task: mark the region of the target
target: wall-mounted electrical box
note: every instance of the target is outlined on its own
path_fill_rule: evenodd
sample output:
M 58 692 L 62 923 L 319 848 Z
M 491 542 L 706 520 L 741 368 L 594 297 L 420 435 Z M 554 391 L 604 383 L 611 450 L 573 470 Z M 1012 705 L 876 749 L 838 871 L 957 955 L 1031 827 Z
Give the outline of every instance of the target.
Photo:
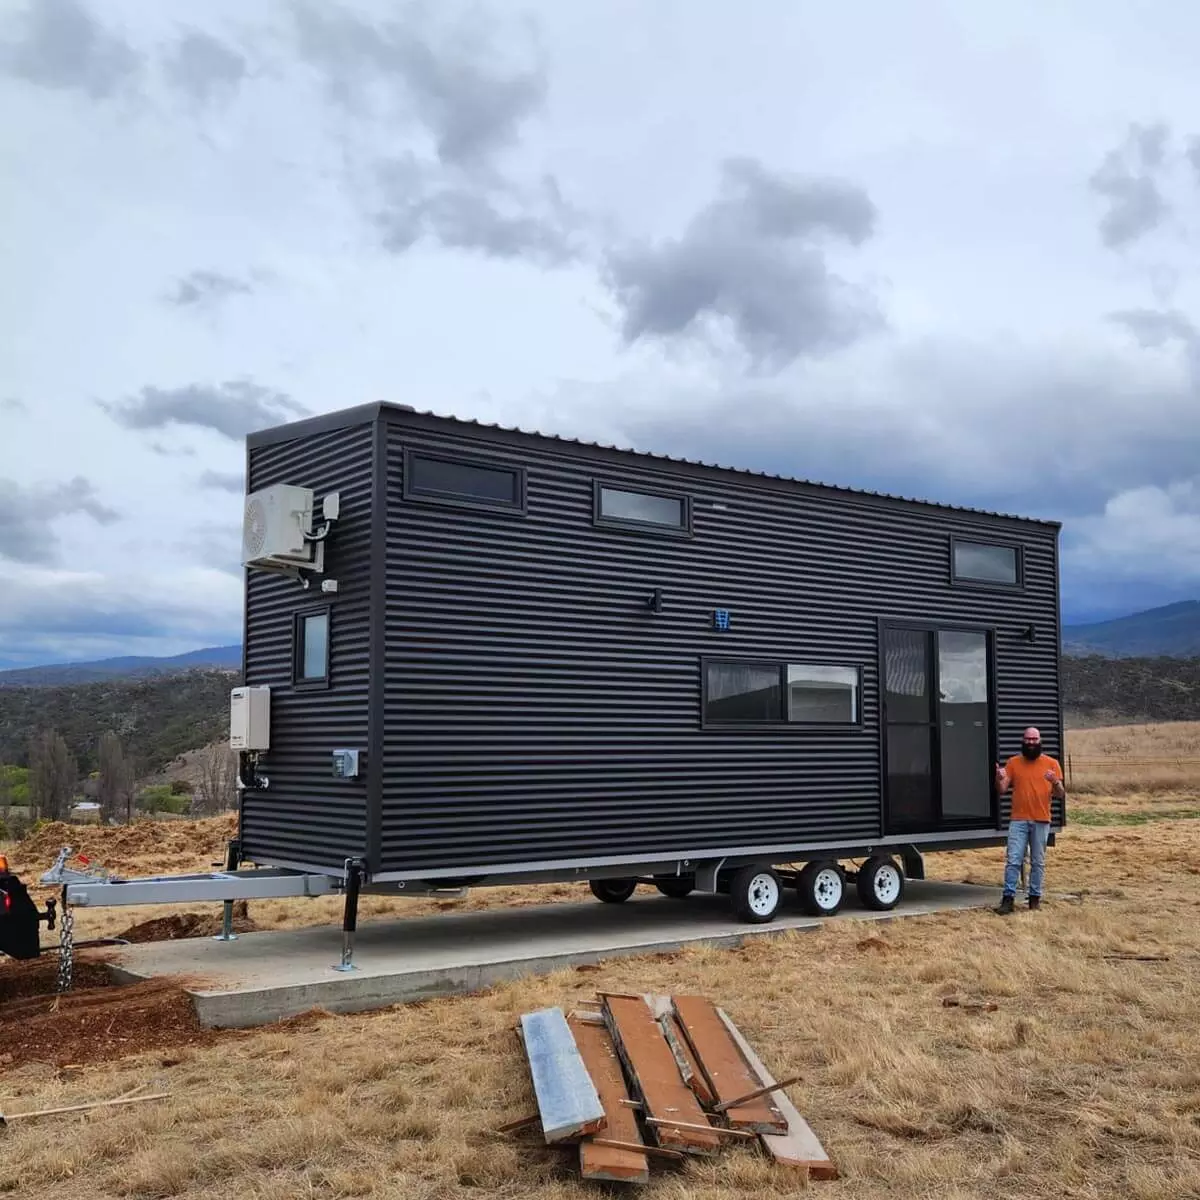
M 332 752 L 332 773 L 335 778 L 356 778 L 359 774 L 359 751 L 355 749 L 337 749 Z
M 270 748 L 270 687 L 263 685 L 238 687 L 231 690 L 230 726 L 230 748 L 236 751 L 262 751 Z

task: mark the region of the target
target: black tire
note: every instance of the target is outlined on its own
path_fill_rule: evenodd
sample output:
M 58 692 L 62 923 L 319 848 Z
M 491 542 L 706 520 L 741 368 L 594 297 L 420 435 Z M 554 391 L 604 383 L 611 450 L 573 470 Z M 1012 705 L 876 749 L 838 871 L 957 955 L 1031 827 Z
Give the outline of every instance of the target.
M 691 876 L 684 875 L 682 876 L 667 876 L 657 877 L 654 882 L 657 889 L 662 895 L 674 899 L 684 899 L 695 890 L 695 879 Z
M 632 896 L 637 886 L 637 880 L 633 878 L 590 879 L 590 887 L 594 896 L 603 902 L 613 904 L 622 903 Z
M 890 856 L 878 855 L 868 859 L 857 872 L 856 885 L 859 898 L 864 907 L 876 911 L 888 911 L 894 908 L 903 896 L 905 884 L 904 872 Z
M 809 916 L 833 916 L 840 910 L 845 896 L 845 877 L 839 865 L 831 860 L 816 860 L 806 864 L 799 874 L 796 886 L 802 908 Z
M 734 912 L 739 920 L 755 924 L 769 922 L 777 914 L 782 896 L 782 886 L 779 875 L 769 865 L 751 864 L 737 870 L 730 882 L 730 897 Z

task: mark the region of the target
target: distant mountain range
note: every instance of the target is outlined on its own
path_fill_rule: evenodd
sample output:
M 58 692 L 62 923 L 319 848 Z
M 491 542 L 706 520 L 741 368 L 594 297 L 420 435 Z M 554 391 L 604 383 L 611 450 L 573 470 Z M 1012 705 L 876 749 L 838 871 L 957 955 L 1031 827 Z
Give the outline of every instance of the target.
M 197 669 L 215 669 L 240 671 L 242 663 L 242 646 L 238 644 L 221 647 L 210 647 L 168 657 L 131 656 L 92 661 L 0 670 L 0 686 L 56 686 L 98 682 L 116 679 L 142 678 L 176 674 Z
M 1113 658 L 1146 657 L 1164 657 L 1181 658 L 1200 657 L 1200 601 L 1192 600 L 1169 605 L 1098 623 L 1067 625 L 1062 629 L 1064 654 L 1073 657 L 1096 655 Z
M 1200 658 L 1200 600 L 1182 602 L 1102 622 L 1064 625 L 1063 632 L 1064 653 L 1069 657 L 1146 658 Z M 162 676 L 200 669 L 241 670 L 242 650 L 240 645 L 205 648 L 170 657 L 122 657 L 96 661 L 0 670 L 0 686 L 59 686 L 118 679 Z

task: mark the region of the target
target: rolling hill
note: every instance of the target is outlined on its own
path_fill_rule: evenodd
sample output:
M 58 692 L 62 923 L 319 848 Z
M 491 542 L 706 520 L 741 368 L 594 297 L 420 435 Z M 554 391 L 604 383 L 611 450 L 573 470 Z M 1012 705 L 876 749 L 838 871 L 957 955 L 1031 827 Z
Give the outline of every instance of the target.
M 13 686 L 40 687 L 69 685 L 117 679 L 171 675 L 197 669 L 241 670 L 242 648 L 240 644 L 205 648 L 170 657 L 119 657 L 89 662 L 79 662 L 0 670 L 0 688 Z
M 1073 657 L 1092 655 L 1121 658 L 1138 657 L 1163 657 L 1186 658 L 1200 656 L 1200 601 L 1192 600 L 1161 607 L 1098 623 L 1067 625 L 1063 627 L 1063 648 L 1066 655 Z

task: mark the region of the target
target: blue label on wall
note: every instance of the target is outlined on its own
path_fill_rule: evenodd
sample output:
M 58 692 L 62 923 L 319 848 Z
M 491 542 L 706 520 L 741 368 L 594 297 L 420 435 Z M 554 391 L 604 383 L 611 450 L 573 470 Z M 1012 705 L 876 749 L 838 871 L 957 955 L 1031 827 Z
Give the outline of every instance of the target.
M 729 610 L 721 609 L 716 609 L 713 613 L 713 627 L 720 631 L 727 631 L 730 627 L 731 615 Z

